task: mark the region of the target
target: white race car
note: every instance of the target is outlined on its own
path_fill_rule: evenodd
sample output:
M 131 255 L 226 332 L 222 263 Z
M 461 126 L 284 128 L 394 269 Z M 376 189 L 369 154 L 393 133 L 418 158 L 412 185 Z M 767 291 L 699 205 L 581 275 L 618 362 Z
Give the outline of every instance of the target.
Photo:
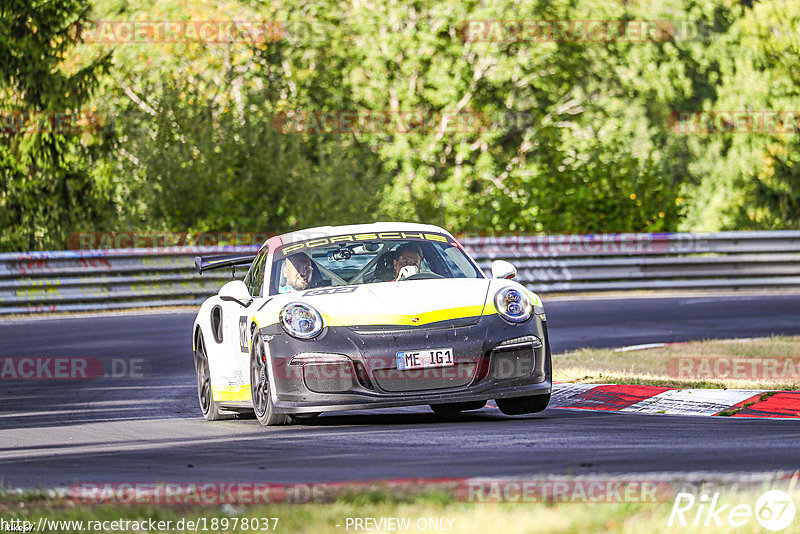
M 244 279 L 229 282 L 201 305 L 192 332 L 200 407 L 205 418 L 213 421 L 233 412 L 253 411 L 263 425 L 277 425 L 334 411 L 428 405 L 436 412 L 449 414 L 481 408 L 492 398 L 504 414 L 535 413 L 547 408 L 552 388 L 551 358 L 544 312 L 540 298 L 512 279 L 517 270 L 508 262 L 495 260 L 489 280 L 451 234 L 431 224 L 383 223 L 315 228 L 271 237 L 254 256 L 196 259 L 197 271 L 251 264 Z

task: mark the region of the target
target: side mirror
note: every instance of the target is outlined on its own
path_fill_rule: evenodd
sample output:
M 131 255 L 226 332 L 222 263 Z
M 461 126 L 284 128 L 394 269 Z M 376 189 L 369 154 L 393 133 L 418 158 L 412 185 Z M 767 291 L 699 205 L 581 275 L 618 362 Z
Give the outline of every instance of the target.
M 221 287 L 218 293 L 219 297 L 224 301 L 233 301 L 246 308 L 253 300 L 244 282 L 240 280 L 235 280 L 227 283 Z
M 494 260 L 491 265 L 491 271 L 493 279 L 510 279 L 515 277 L 517 273 L 516 269 L 510 262 L 503 260 Z

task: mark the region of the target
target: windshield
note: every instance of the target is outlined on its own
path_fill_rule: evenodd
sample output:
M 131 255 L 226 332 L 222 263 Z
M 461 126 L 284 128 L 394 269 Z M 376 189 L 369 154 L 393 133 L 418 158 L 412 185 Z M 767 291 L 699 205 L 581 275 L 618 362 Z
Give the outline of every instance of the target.
M 334 236 L 286 244 L 276 249 L 273 258 L 271 282 L 269 290 L 270 295 L 323 287 L 416 280 L 450 278 L 484 278 L 483 274 L 452 237 L 441 234 L 394 232 L 381 233 Z

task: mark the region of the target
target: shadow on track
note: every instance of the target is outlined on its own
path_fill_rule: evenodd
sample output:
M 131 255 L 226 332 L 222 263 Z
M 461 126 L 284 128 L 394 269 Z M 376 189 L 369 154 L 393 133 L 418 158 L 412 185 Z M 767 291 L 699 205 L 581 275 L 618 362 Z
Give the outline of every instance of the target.
M 420 425 L 472 423 L 492 423 L 506 421 L 542 420 L 551 418 L 552 413 L 544 412 L 522 416 L 506 416 L 496 409 L 489 408 L 452 415 L 440 415 L 431 412 L 427 414 L 422 406 L 412 411 L 398 413 L 394 412 L 382 413 L 377 410 L 373 412 L 360 411 L 356 412 L 340 412 L 322 415 L 313 419 L 296 421 L 291 426 L 314 428 L 319 427 L 369 426 L 373 427 L 407 425 Z

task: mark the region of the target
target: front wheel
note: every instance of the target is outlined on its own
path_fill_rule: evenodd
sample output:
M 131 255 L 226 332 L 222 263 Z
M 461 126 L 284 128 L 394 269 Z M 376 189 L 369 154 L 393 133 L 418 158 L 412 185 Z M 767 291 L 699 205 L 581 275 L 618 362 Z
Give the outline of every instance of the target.
M 514 398 L 500 399 L 496 400 L 497 405 L 501 412 L 507 415 L 517 415 L 541 412 L 548 406 L 550 398 L 550 394 Z
M 262 339 L 258 338 L 253 340 L 253 349 L 251 352 L 251 370 L 250 374 L 251 392 L 251 396 L 254 410 L 256 417 L 261 424 L 265 426 L 281 425 L 286 424 L 289 420 L 288 415 L 276 413 L 270 393 L 268 376 L 267 371 L 267 363 L 266 348 Z

